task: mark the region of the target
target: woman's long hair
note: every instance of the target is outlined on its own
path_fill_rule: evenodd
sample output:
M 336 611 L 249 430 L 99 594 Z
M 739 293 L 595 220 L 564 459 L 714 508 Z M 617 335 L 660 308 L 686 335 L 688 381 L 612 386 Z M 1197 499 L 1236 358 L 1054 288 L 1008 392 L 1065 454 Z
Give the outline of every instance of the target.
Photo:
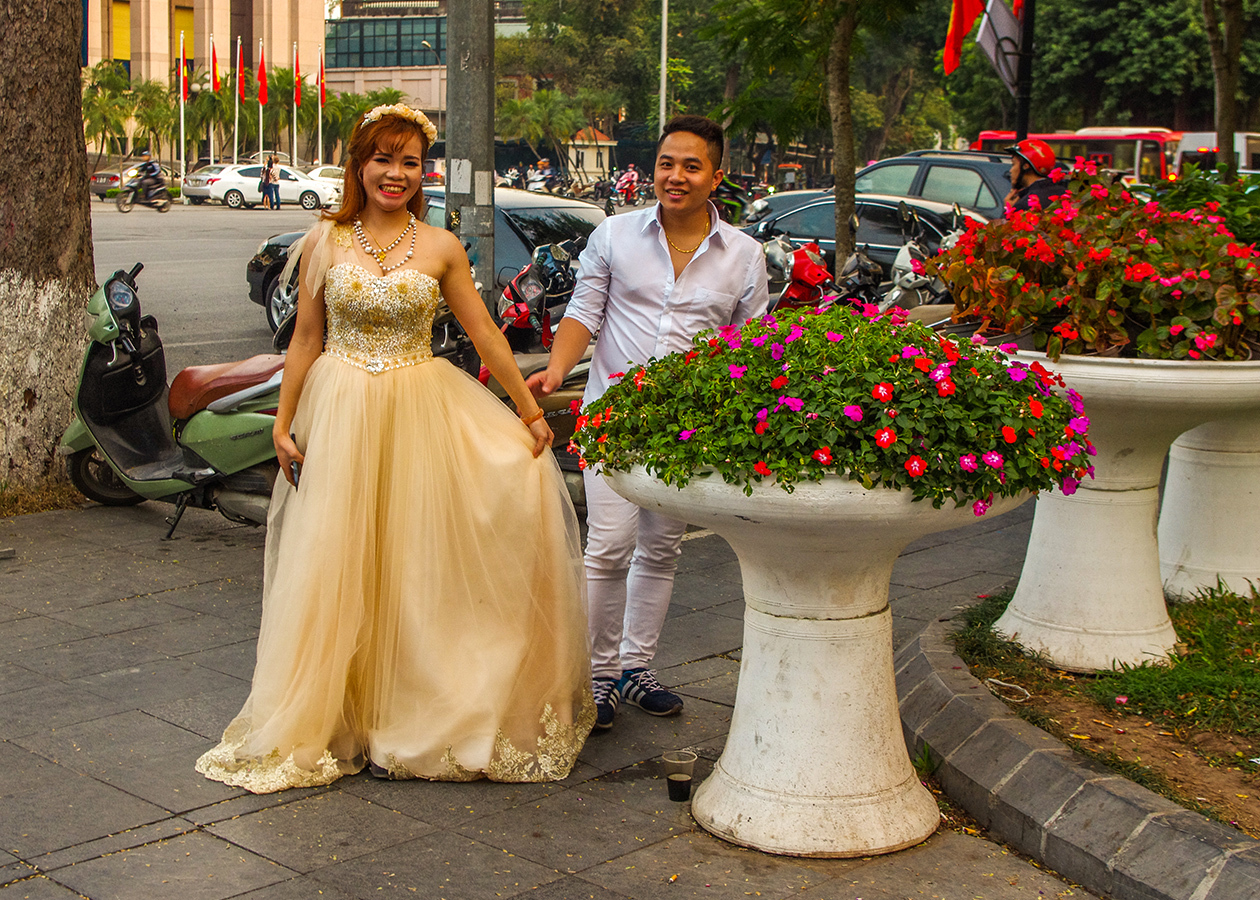
M 395 152 L 402 148 L 412 137 L 419 137 L 422 147 L 421 162 L 422 166 L 429 150 L 428 141 L 419 124 L 395 115 L 385 115 L 375 121 L 365 124 L 362 119 L 355 126 L 348 144 L 348 158 L 343 166 L 344 170 L 341 205 L 336 212 L 324 212 L 323 217 L 339 224 L 349 224 L 359 218 L 366 203 L 366 194 L 360 177 L 363 167 L 380 148 Z M 422 187 L 408 202 L 408 210 L 418 218 L 422 218 L 425 204 Z

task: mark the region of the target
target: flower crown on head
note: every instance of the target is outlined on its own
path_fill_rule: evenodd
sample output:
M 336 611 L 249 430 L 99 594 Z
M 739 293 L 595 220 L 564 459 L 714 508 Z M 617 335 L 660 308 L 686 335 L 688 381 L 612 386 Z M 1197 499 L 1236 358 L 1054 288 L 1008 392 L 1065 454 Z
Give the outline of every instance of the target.
M 420 126 L 430 146 L 437 140 L 437 129 L 426 115 L 420 111 L 404 104 L 397 104 L 377 106 L 364 115 L 362 122 L 366 125 L 388 115 L 397 116 L 414 122 Z

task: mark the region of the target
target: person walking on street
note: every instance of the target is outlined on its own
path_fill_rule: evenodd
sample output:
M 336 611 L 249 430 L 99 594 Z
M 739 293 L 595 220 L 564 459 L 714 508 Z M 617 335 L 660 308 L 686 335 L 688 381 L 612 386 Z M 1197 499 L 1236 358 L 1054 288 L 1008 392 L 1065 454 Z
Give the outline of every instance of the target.
M 270 196 L 271 209 L 279 210 L 281 206 L 279 187 L 279 182 L 281 178 L 281 174 L 277 156 L 273 155 L 270 159 L 268 165 L 268 172 L 269 172 L 267 185 Z
M 556 334 L 547 369 L 526 382 L 537 397 L 556 391 L 598 331 L 583 403 L 595 402 L 626 367 L 690 347 L 695 334 L 765 314 L 768 303 L 767 274 L 759 243 L 721 220 L 709 196 L 722 179 L 723 130 L 717 123 L 699 116 L 680 116 L 667 123 L 657 147 L 654 181 L 657 205 L 607 219 L 595 229 L 580 257 L 577 286 Z M 681 713 L 683 700 L 659 682 L 651 666 L 669 606 L 685 523 L 639 508 L 611 490 L 596 470 L 585 471 L 588 535 L 585 553 L 593 686 L 598 728 L 610 729 L 621 698 L 655 716 Z
M 260 169 L 260 182 L 261 204 L 264 209 L 271 209 L 270 198 L 269 180 L 271 175 L 270 162 L 270 156 L 263 159 Z
M 1010 173 L 1012 189 L 1005 198 L 1005 204 L 1014 210 L 1043 209 L 1048 207 L 1053 201 L 1067 192 L 1066 179 L 1056 180 L 1050 177 L 1057 167 L 1057 160 L 1052 149 L 1045 141 L 1033 138 L 1024 140 L 1006 149 L 1012 154 Z

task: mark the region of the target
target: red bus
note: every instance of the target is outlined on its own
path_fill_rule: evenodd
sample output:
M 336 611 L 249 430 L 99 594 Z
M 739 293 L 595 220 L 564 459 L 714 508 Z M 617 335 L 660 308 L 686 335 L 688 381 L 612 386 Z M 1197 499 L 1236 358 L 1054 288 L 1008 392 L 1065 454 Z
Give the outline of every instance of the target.
M 1155 127 L 1104 127 L 1081 128 L 1077 131 L 1027 135 L 1047 142 L 1061 162 L 1072 163 L 1078 156 L 1094 162 L 1100 167 L 1121 172 L 1125 181 L 1148 183 L 1175 176 L 1176 155 L 1182 133 Z M 982 131 L 971 145 L 972 150 L 1001 151 L 1014 143 L 1014 131 Z

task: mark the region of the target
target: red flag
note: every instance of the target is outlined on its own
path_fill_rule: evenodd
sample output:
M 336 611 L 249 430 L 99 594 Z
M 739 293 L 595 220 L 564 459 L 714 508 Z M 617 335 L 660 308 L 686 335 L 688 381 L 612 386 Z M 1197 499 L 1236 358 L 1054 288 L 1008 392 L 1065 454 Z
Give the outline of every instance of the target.
M 187 102 L 189 95 L 189 91 L 187 75 L 187 63 L 184 46 L 181 38 L 180 79 L 180 91 L 182 100 Z
M 243 46 L 238 38 L 238 54 L 236 70 L 236 76 L 239 100 L 246 100 L 245 91 L 245 82 L 243 76 L 244 69 L 243 56 Z
M 268 100 L 268 86 L 263 49 L 260 44 L 260 60 L 258 72 L 258 100 L 259 104 L 265 106 Z
M 294 104 L 295 108 L 300 106 L 302 83 L 300 74 L 299 57 L 295 46 L 294 55 Z
M 944 51 L 944 71 L 947 75 L 953 72 L 960 63 L 964 39 L 971 30 L 976 20 L 985 10 L 984 0 L 953 0 L 951 15 Z
M 1013 7 L 1012 11 L 1016 18 L 1022 19 L 1023 0 L 1013 0 Z
M 220 91 L 220 80 L 217 59 L 217 52 L 212 38 L 211 44 L 212 56 L 211 64 L 212 72 L 212 87 L 215 92 Z
M 324 67 L 324 60 L 321 49 L 319 60 L 319 73 L 318 78 L 321 104 L 326 104 L 326 85 Z

